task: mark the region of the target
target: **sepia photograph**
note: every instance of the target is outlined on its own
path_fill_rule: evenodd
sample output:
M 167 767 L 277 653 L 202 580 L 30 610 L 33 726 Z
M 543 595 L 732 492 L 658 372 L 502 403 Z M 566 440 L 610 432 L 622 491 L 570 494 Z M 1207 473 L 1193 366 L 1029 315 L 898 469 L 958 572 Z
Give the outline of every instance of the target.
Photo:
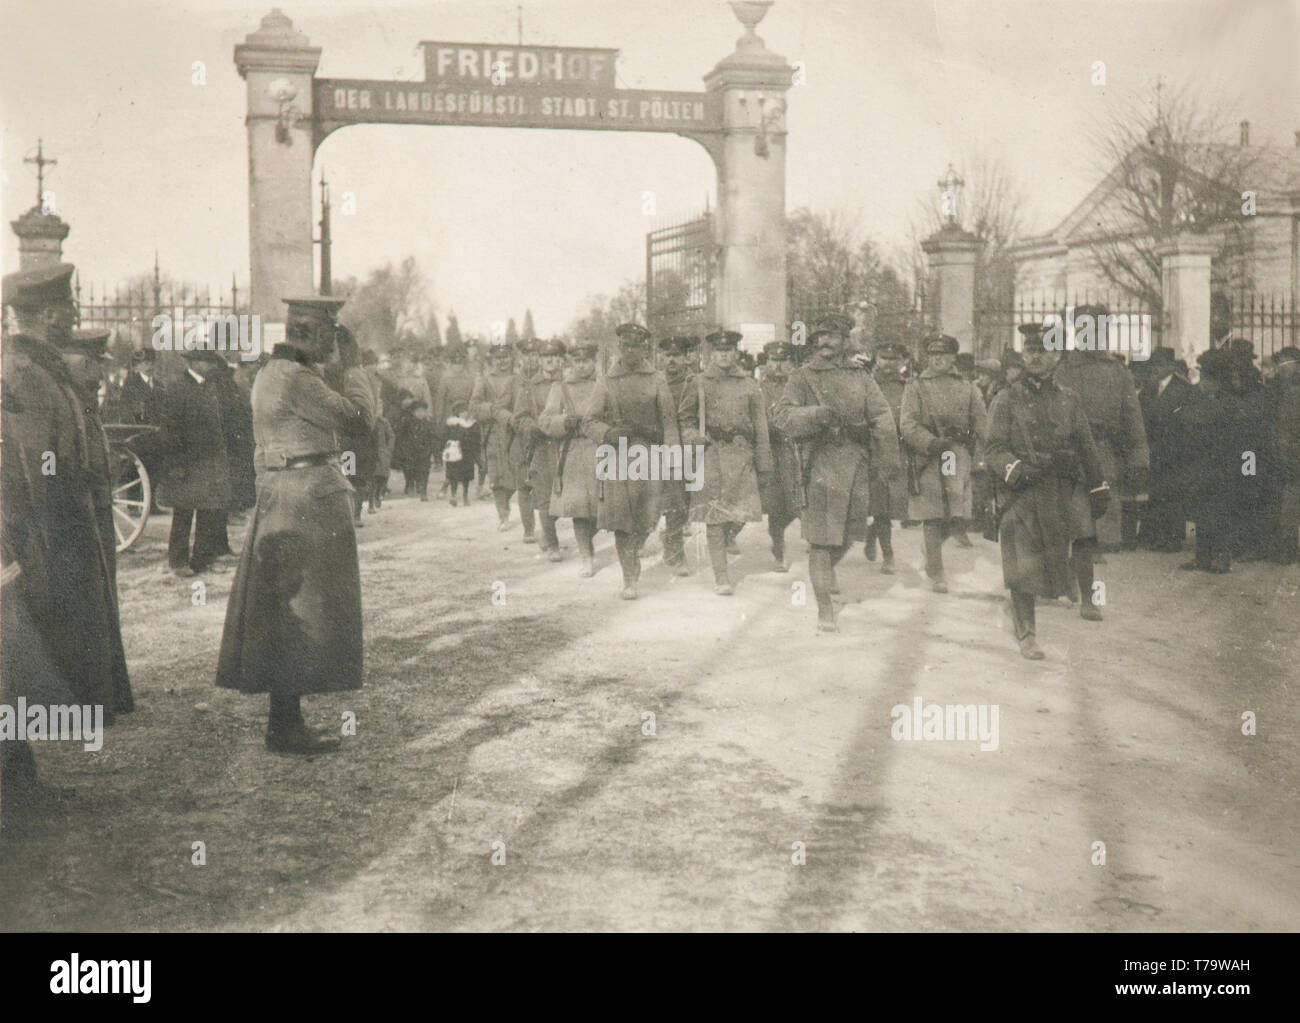
M 1093 978 L 1111 1001 L 1252 999 L 1246 937 L 1300 931 L 1300 3 L 1271 0 L 312 0 L 0 0 L 3 586 L 0 603 L 0 932 L 38 937 L 159 935 L 445 933 L 1142 936 Z M 21 986 L 149 1002 L 148 971 L 65 940 Z

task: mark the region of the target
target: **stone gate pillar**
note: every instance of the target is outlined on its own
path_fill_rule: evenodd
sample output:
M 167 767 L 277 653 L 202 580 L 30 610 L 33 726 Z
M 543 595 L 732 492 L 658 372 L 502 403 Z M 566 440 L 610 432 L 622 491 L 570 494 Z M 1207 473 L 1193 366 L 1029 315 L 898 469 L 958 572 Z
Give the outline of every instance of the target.
M 1175 349 L 1176 357 L 1186 359 L 1189 366 L 1194 366 L 1197 354 L 1210 348 L 1211 262 L 1216 246 L 1213 240 L 1201 235 L 1182 234 L 1161 243 L 1156 250 L 1161 259 L 1162 301 L 1165 322 L 1162 343 Z
M 974 319 L 975 269 L 982 243 L 976 236 L 964 230 L 956 223 L 951 222 L 921 243 L 922 250 L 926 254 L 929 272 L 928 276 L 927 301 L 930 305 L 927 314 L 935 329 L 957 339 L 962 352 L 974 352 Z
M 754 30 L 771 3 L 747 0 L 731 4 L 746 30 L 732 54 L 722 60 L 704 79 L 707 89 L 721 106 L 724 131 L 720 152 L 714 155 L 718 173 L 716 235 L 718 247 L 717 319 L 723 326 L 745 332 L 747 349 L 771 339 L 786 339 L 785 194 L 785 160 L 786 156 L 785 93 L 793 81 L 787 59 L 769 51 Z
M 234 49 L 234 62 L 247 84 L 247 128 L 249 159 L 249 204 L 251 311 L 266 323 L 283 323 L 285 312 L 281 297 L 313 293 L 313 233 L 311 179 L 314 151 L 312 120 L 313 79 L 321 54 L 277 7 L 264 17 L 259 28 Z

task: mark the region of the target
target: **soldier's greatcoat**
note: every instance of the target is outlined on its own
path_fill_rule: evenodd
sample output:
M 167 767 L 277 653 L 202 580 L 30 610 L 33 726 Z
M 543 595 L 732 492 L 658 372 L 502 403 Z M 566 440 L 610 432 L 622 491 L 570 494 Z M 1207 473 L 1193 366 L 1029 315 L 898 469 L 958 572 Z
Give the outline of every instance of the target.
M 525 439 L 518 427 L 529 408 L 528 387 L 520 376 L 512 372 L 503 374 L 486 373 L 476 381 L 470 403 L 470 414 L 479 424 L 484 436 L 488 483 L 493 489 L 517 490 L 524 478 L 525 466 Z
M 689 493 L 691 521 L 713 524 L 762 520 L 758 473 L 771 473 L 772 467 L 765 402 L 759 384 L 738 365 L 725 372 L 713 364 L 696 377 L 692 386 L 684 388 L 678 415 L 685 445 L 706 444 L 702 463 L 695 462 L 700 489 Z M 704 434 L 701 430 L 700 398 L 703 391 Z
M 122 644 L 115 578 L 115 542 L 106 477 L 110 463 L 92 402 L 81 397 L 59 355 L 46 344 L 19 334 L 7 339 L 4 347 L 2 492 L 4 585 L 2 608 L 6 646 L 39 637 L 43 651 L 4 650 L 6 669 L 28 661 L 54 665 L 78 704 L 103 705 L 106 722 L 134 707 Z M 23 693 L 24 680 L 15 677 L 4 681 L 6 699 Z
M 519 428 L 522 435 L 526 460 L 524 484 L 533 490 L 535 503 L 539 509 L 549 515 L 549 502 L 554 486 L 559 448 L 540 426 L 538 418 L 545 408 L 552 389 L 557 381 L 539 374 L 527 384 L 527 409 L 519 418 Z
M 291 346 L 277 345 L 268 364 L 259 372 L 252 390 L 258 499 L 246 537 L 229 600 L 218 663 L 217 685 L 242 691 L 296 695 L 357 689 L 363 682 L 361 595 L 350 486 L 338 462 L 341 436 L 352 423 L 368 419 L 368 391 L 356 386 L 339 395 L 326 384 L 318 368 L 297 361 Z M 295 458 L 330 456 L 324 464 L 293 468 L 285 467 Z
M 677 416 L 664 378 L 647 362 L 642 368 L 632 371 L 616 363 L 596 385 L 583 416 L 582 431 L 598 447 L 624 437 L 628 445 L 681 444 Z M 653 530 L 661 513 L 663 485 L 660 480 L 598 479 L 598 528 L 647 535 Z
M 562 475 L 556 477 L 549 498 L 549 514 L 557 518 L 597 518 L 598 493 L 595 472 L 595 444 L 583 433 L 580 425 L 570 430 L 566 429 L 565 419 L 569 416 L 582 416 L 595 390 L 597 381 L 594 375 L 585 379 L 568 378 L 554 383 L 538 420 L 539 427 L 554 442 L 558 458 L 563 458 Z M 539 491 L 538 500 L 545 496 Z
M 774 425 L 788 437 L 803 444 L 807 500 L 801 520 L 801 535 L 811 544 L 836 547 L 866 538 L 870 511 L 869 452 L 873 436 L 894 437 L 896 427 L 887 402 L 869 373 L 814 361 L 792 372 L 778 405 Z M 878 456 L 883 470 L 899 463 L 896 445 L 882 445 Z M 816 422 L 816 409 L 824 404 L 833 413 L 837 425 L 825 428 Z
M 1075 392 L 1086 414 L 1101 462 L 1103 477 L 1113 489 L 1113 497 L 1104 516 L 1096 522 L 1094 532 L 1100 543 L 1119 546 L 1121 540 L 1121 493 L 1136 497 L 1133 480 L 1146 476 L 1150 464 L 1145 427 L 1140 406 L 1130 373 L 1123 364 L 1106 352 L 1075 352 L 1067 354 L 1053 375 L 1058 386 Z
M 1069 558 L 1073 541 L 1093 534 L 1088 492 L 1102 483 L 1101 460 L 1079 399 L 1050 380 L 1039 382 L 1028 376 L 998 393 L 990 407 L 984 461 L 1000 482 L 999 523 L 1004 584 L 1009 588 L 1051 598 L 1069 594 L 1074 584 Z M 1030 467 L 1031 474 L 1017 490 L 1002 489 L 1014 464 L 1018 462 Z
M 906 475 L 901 468 L 901 434 L 897 432 L 891 443 L 899 454 L 895 467 L 882 473 L 879 455 L 873 457 L 871 476 L 871 515 L 880 520 L 902 520 L 908 518 L 908 496 Z M 897 373 L 886 373 L 879 368 L 873 372 L 873 377 L 889 405 L 896 424 L 900 421 L 903 396 L 906 380 Z M 891 441 L 886 435 L 875 438 L 877 446 L 889 445 Z
M 972 509 L 971 473 L 975 453 L 984 438 L 986 419 L 985 405 L 977 386 L 953 372 L 940 374 L 929 368 L 906 384 L 902 398 L 899 426 L 903 444 L 910 450 L 919 485 L 920 494 L 908 494 L 907 517 L 913 520 L 970 518 Z M 936 438 L 944 443 L 943 451 L 932 455 L 927 453 Z M 952 451 L 951 474 L 945 472 L 945 453 Z
M 788 523 L 800 516 L 800 490 L 801 484 L 797 446 L 774 423 L 776 407 L 783 392 L 788 378 L 775 379 L 764 377 L 760 382 L 768 424 L 769 444 L 773 468 L 771 476 L 760 480 L 763 511 L 774 521 Z

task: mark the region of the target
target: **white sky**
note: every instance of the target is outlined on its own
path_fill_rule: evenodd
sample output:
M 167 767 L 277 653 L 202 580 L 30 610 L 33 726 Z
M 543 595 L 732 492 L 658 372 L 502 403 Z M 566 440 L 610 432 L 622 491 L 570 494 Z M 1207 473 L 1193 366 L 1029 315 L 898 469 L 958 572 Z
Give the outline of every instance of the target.
M 1252 142 L 1292 147 L 1300 122 L 1300 14 L 1296 0 L 1009 2 L 996 0 L 778 0 L 758 30 L 771 50 L 807 64 L 808 84 L 789 90 L 788 205 L 845 213 L 888 249 L 905 245 L 909 219 L 952 159 L 981 148 L 1002 158 L 1030 192 L 1030 227 L 1046 230 L 1067 213 L 1103 172 L 1083 143 L 1120 103 L 1149 90 L 1158 75 L 1186 82 L 1236 120 L 1252 121 Z M 245 84 L 234 69 L 232 50 L 271 7 L 264 3 L 123 0 L 0 0 L 0 213 L 7 222 L 32 205 L 35 169 L 22 163 L 40 135 L 58 163 L 48 179 L 60 213 L 72 226 L 64 256 L 79 265 L 82 281 L 113 283 L 152 267 L 154 249 L 172 276 L 228 287 L 232 272 L 248 286 Z M 539 334 L 562 331 L 590 292 L 612 292 L 623 279 L 643 273 L 646 230 L 699 212 L 716 187 L 712 163 L 699 145 L 673 135 L 413 126 L 355 126 L 336 132 L 320 147 L 314 177 L 325 167 L 334 193 L 356 192 L 358 215 L 334 217 L 336 279 L 414 253 L 431 279 L 442 320 L 454 308 L 464 329 L 486 333 L 490 322 L 532 310 Z M 725 4 L 714 0 L 524 0 L 524 43 L 618 47 L 621 87 L 702 90 L 701 76 L 730 51 L 742 28 Z M 419 39 L 515 43 L 515 2 L 447 0 L 433 3 L 304 3 L 283 10 L 322 52 L 320 76 L 382 79 L 420 76 Z M 16 267 L 16 238 L 4 230 L 3 266 Z M 1095 59 L 1107 64 L 1106 87 L 1088 82 Z M 642 214 L 642 192 L 655 192 L 658 220 Z M 190 84 L 195 59 L 207 62 L 207 85 Z

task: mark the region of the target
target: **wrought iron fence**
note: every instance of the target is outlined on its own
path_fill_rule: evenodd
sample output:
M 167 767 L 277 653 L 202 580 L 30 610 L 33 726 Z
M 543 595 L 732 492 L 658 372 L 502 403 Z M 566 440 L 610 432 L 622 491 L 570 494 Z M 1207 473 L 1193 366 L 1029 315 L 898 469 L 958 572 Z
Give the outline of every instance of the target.
M 1230 336 L 1248 339 L 1254 343 L 1256 354 L 1262 359 L 1266 359 L 1283 347 L 1296 346 L 1300 337 L 1300 322 L 1295 303 L 1284 295 L 1273 294 L 1265 295 L 1239 291 L 1230 300 Z
M 155 317 L 165 315 L 173 319 L 194 316 L 207 320 L 209 316 L 236 316 L 249 314 L 248 304 L 241 305 L 241 294 L 233 278 L 228 294 L 221 288 L 214 299 L 211 288 L 186 283 L 164 284 L 156 279 L 152 286 L 128 288 L 125 292 L 115 287 L 111 293 L 102 285 L 97 294 L 93 284 L 83 290 L 79 279 L 74 282 L 74 294 L 81 326 L 105 328 L 115 331 L 112 347 L 117 354 L 130 349 L 141 349 L 151 344 L 155 329 Z
M 1081 292 L 1071 296 L 1061 293 L 1018 296 L 1012 305 L 977 308 L 974 315 L 977 358 L 999 359 L 1006 350 L 1021 350 L 1023 339 L 1018 329 L 1022 324 L 1054 322 L 1048 317 L 1059 317 L 1065 329 L 1063 342 L 1066 349 L 1075 348 L 1075 333 L 1072 327 L 1072 311 L 1084 305 L 1099 305 L 1105 307 L 1108 315 L 1107 344 L 1110 350 L 1129 359 L 1134 353 L 1151 352 L 1166 334 L 1163 311 L 1149 308 L 1131 296 L 1110 292 Z
M 706 213 L 699 218 L 653 230 L 646 235 L 646 278 L 647 326 L 656 337 L 677 333 L 701 333 L 715 322 L 716 252 L 711 214 Z

